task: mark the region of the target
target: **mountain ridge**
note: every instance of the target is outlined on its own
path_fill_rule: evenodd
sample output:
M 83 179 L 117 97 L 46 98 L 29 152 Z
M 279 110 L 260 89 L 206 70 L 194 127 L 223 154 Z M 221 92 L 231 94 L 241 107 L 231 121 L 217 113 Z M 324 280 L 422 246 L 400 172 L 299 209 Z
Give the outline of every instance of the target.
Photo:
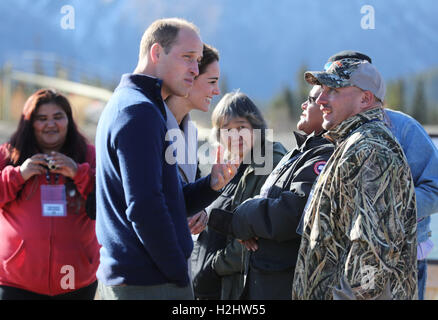
M 131 72 L 135 68 L 138 52 L 138 44 L 145 28 L 155 19 L 166 16 L 179 16 L 192 21 L 199 26 L 203 39 L 219 49 L 221 58 L 221 72 L 227 79 L 229 89 L 240 89 L 256 99 L 267 100 L 285 85 L 295 87 L 295 73 L 301 65 L 306 64 L 311 70 L 319 70 L 330 55 L 343 49 L 354 49 L 369 54 L 387 81 L 438 66 L 438 4 L 432 0 L 419 0 L 414 4 L 406 0 L 389 1 L 335 0 L 327 4 L 325 0 L 302 1 L 278 0 L 274 2 L 262 0 L 256 1 L 240 0 L 236 1 L 192 0 L 181 1 L 173 0 L 151 2 L 138 0 L 124 1 L 111 0 L 87 2 L 77 0 L 56 2 L 48 0 L 33 1 L 25 0 L 13 1 L 0 1 L 0 10 L 2 17 L 0 35 L 4 41 L 0 45 L 0 66 L 10 60 L 17 68 L 32 69 L 31 63 L 23 60 L 23 52 L 48 52 L 67 60 L 72 59 L 74 65 L 107 79 L 118 79 L 122 73 Z M 60 11 L 64 4 L 70 4 L 75 10 L 75 30 L 63 30 L 60 25 L 63 15 Z M 365 30 L 361 29 L 361 8 L 365 5 L 373 6 L 375 13 L 375 30 Z

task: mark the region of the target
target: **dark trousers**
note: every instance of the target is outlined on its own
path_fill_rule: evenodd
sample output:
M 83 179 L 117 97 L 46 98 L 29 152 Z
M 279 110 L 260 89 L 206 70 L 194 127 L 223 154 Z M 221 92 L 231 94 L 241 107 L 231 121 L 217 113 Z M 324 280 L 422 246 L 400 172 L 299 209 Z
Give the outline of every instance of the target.
M 93 300 L 96 292 L 97 286 L 97 280 L 90 285 L 74 291 L 63 294 L 52 296 L 45 295 L 9 286 L 4 286 L 0 285 L 0 300 Z
M 99 281 L 98 290 L 101 300 L 193 300 L 193 290 L 190 284 L 185 287 L 180 287 L 175 284 L 168 283 L 157 285 L 151 285 L 147 286 L 137 285 L 107 286 Z
M 261 271 L 250 267 L 247 277 L 244 291 L 241 297 L 242 300 L 290 300 L 291 298 L 292 286 L 294 274 L 293 270 L 290 269 L 286 271 Z

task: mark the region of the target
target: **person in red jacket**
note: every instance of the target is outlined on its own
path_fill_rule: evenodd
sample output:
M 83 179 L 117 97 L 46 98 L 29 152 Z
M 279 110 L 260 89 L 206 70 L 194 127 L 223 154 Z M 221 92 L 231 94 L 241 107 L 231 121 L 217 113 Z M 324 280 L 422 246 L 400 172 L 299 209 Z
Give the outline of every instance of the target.
M 94 299 L 97 283 L 95 276 L 99 261 L 99 247 L 95 233 L 95 221 L 85 212 L 86 198 L 94 188 L 95 180 L 95 149 L 78 130 L 72 116 L 72 109 L 66 97 L 52 90 L 41 89 L 30 96 L 25 104 L 17 130 L 13 133 L 8 142 L 0 146 L 0 300 L 19 299 Z

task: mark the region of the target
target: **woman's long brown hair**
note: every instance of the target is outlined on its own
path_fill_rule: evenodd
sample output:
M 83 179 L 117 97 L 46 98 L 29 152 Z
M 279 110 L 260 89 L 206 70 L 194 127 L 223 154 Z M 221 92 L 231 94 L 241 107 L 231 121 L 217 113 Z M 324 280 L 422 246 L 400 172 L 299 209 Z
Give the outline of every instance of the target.
M 30 96 L 26 102 L 16 131 L 12 135 L 9 140 L 9 163 L 15 166 L 20 165 L 27 159 L 37 153 L 42 152 L 37 143 L 34 132 L 33 123 L 35 115 L 38 109 L 42 104 L 53 103 L 60 107 L 66 113 L 68 120 L 67 137 L 60 151 L 61 152 L 79 163 L 85 162 L 87 149 L 87 140 L 79 131 L 76 124 L 73 119 L 71 106 L 67 98 L 61 94 L 51 89 L 40 89 Z

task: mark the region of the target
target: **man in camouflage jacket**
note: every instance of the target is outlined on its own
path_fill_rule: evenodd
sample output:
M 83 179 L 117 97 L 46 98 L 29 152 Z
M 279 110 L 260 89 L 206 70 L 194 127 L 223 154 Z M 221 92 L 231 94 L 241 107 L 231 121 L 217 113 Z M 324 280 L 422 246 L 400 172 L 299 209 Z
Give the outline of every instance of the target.
M 351 294 L 349 299 L 380 299 L 384 296 L 389 299 L 417 299 L 416 238 L 416 209 L 414 185 L 408 164 L 401 148 L 383 121 L 382 102 L 385 94 L 384 83 L 378 71 L 370 63 L 356 59 L 343 59 L 334 62 L 326 72 L 305 72 L 305 78 L 310 84 L 322 84 L 323 90 L 317 100 L 324 114 L 323 128 L 329 131 L 324 136 L 335 144 L 335 150 L 314 186 L 303 216 L 303 233 L 296 267 L 292 292 L 292 299 L 332 299 L 340 296 L 338 288 L 346 288 Z

